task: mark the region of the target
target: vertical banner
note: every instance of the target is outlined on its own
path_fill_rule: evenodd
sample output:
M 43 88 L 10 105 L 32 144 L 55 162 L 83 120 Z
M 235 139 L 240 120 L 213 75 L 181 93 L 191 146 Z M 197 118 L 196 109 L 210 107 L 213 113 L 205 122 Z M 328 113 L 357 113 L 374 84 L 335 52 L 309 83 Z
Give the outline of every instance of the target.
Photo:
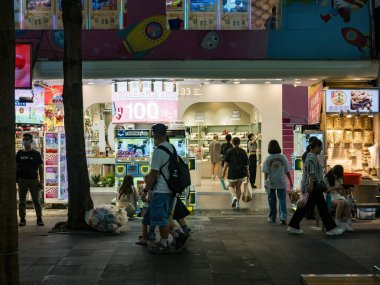
M 308 124 L 316 124 L 320 123 L 321 115 L 322 102 L 323 94 L 323 83 L 319 83 L 312 86 L 308 87 Z

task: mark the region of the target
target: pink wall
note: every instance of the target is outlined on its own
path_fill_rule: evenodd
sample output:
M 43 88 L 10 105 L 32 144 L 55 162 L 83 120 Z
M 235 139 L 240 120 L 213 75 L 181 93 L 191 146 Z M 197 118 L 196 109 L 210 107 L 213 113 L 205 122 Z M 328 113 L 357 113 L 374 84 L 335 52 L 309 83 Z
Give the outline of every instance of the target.
M 283 118 L 290 118 L 290 123 L 299 124 L 307 124 L 308 112 L 308 87 L 302 86 L 295 87 L 292 85 L 283 85 Z

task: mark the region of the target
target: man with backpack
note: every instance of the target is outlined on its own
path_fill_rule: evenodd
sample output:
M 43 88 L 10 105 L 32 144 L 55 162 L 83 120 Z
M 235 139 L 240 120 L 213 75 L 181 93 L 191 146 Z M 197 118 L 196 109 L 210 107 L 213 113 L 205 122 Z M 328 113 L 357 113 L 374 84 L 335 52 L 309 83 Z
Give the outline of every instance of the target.
M 154 142 L 156 147 L 153 153 L 151 164 L 151 170 L 147 180 L 146 190 L 152 190 L 153 194 L 150 206 L 150 226 L 158 226 L 161 238 L 159 242 L 151 247 L 151 252 L 161 254 L 170 253 L 171 249 L 168 240 L 169 233 L 170 229 L 169 225 L 171 212 L 176 194 L 183 192 L 190 182 L 190 176 L 187 165 L 179 158 L 174 147 L 166 139 L 166 133 L 167 127 L 162 124 L 157 124 L 152 127 Z

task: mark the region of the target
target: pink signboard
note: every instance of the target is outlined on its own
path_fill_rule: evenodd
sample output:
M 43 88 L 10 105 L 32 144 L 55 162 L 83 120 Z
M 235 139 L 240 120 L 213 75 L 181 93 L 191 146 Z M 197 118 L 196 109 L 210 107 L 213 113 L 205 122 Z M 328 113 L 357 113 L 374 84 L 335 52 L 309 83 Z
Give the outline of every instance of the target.
M 178 120 L 178 93 L 174 91 L 172 85 L 169 90 L 163 91 L 161 84 L 155 84 L 155 89 L 153 92 L 151 87 L 147 88 L 146 84 L 142 86 L 134 86 L 131 82 L 130 84 L 131 90 L 129 90 L 128 84 L 124 85 L 120 84 L 118 90 L 113 92 L 112 100 L 113 102 L 113 116 L 112 123 L 116 124 L 119 123 L 137 123 L 142 122 L 146 123 L 169 122 Z
M 312 86 L 308 87 L 308 124 L 316 124 L 320 123 L 321 112 L 323 96 L 323 83 L 319 83 Z

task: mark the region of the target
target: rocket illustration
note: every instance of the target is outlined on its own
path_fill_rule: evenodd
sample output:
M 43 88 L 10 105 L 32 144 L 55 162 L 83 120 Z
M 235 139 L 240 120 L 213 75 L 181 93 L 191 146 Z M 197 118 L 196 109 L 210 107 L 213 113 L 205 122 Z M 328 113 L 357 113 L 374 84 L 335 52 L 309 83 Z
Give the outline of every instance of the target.
M 369 37 L 364 35 L 363 33 L 356 29 L 352 27 L 348 27 L 346 28 L 342 28 L 341 31 L 343 38 L 350 44 L 357 47 L 361 52 L 364 52 L 363 48 L 370 47 L 370 42 Z
M 123 44 L 129 53 L 140 53 L 148 51 L 161 44 L 166 41 L 172 31 L 166 29 L 166 17 L 161 15 L 148 18 L 141 22 L 136 25 L 130 27 L 126 30 L 122 32 L 125 39 L 123 42 Z

